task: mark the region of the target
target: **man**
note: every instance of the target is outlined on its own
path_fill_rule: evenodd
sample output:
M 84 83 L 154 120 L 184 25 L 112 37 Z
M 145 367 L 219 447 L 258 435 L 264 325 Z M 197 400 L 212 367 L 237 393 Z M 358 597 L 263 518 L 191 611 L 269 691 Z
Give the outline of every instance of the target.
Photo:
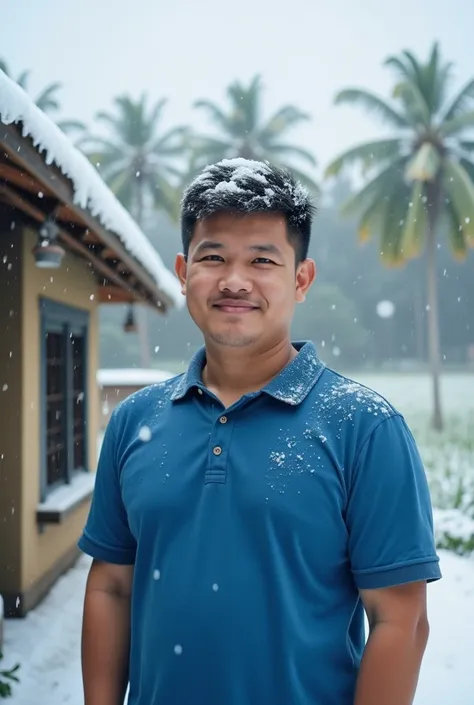
M 428 637 L 425 583 L 441 578 L 434 544 L 430 500 L 421 460 L 403 417 L 381 396 L 325 367 L 311 342 L 292 344 L 289 331 L 295 305 L 302 302 L 315 277 L 315 263 L 307 257 L 313 211 L 307 192 L 286 173 L 267 164 L 237 159 L 207 167 L 186 190 L 182 203 L 183 254 L 177 256 L 176 269 L 193 320 L 203 333 L 206 346 L 194 356 L 185 374 L 134 394 L 114 411 L 104 439 L 90 515 L 79 546 L 94 559 L 87 584 L 83 630 L 83 670 L 86 705 L 119 705 L 130 682 L 129 705 L 409 705 L 413 701 L 420 665 Z M 365 646 L 364 607 L 369 621 L 369 639 Z

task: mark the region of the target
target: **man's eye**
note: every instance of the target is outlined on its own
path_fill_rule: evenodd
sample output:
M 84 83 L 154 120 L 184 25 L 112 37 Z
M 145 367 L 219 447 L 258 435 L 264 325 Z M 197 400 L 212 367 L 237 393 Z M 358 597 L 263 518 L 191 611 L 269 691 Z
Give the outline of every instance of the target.
M 199 260 L 200 262 L 205 261 L 223 261 L 221 256 L 215 255 L 209 255 L 203 257 Z
M 260 264 L 275 264 L 275 262 L 268 258 L 265 258 L 262 257 L 254 259 L 254 262 Z

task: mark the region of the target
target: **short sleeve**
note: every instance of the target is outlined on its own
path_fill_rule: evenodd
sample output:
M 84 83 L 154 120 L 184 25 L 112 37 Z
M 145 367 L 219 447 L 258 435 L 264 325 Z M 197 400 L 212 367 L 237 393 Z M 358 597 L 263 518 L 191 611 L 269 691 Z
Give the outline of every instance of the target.
M 117 459 L 117 447 L 115 427 L 116 421 L 115 411 L 111 417 L 105 433 L 100 453 L 93 496 L 87 522 L 78 544 L 79 548 L 85 553 L 96 559 L 111 563 L 129 565 L 135 564 L 136 543 L 129 527 L 126 510 L 122 498 Z
M 423 464 L 413 437 L 403 418 L 399 414 L 382 420 L 364 443 L 355 462 L 349 488 L 346 512 L 346 521 L 349 534 L 349 556 L 356 585 L 360 589 L 378 589 L 418 581 L 434 581 L 441 577 L 435 545 L 430 494 Z

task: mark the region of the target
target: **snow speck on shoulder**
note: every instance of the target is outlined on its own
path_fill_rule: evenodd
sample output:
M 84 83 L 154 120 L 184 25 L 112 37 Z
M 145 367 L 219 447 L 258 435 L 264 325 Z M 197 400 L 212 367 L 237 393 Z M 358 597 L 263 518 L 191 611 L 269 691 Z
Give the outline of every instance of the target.
M 359 411 L 366 412 L 375 416 L 387 417 L 396 414 L 396 411 L 388 401 L 374 390 L 364 385 L 337 373 L 327 370 L 332 376 L 326 389 L 319 394 L 320 404 L 325 411 L 336 410 L 341 411 L 343 408 L 347 416 L 347 420 L 351 419 L 354 413 Z
M 94 167 L 61 130 L 44 112 L 40 110 L 23 89 L 0 70 L 0 121 L 7 125 L 14 123 L 21 124 L 23 137 L 29 136 L 38 152 L 43 153 L 47 165 L 56 164 L 64 175 L 71 180 L 73 188 L 73 200 L 75 204 L 91 213 L 101 224 L 105 228 L 116 234 L 126 249 L 153 278 L 157 285 L 179 308 L 184 302 L 177 279 L 165 266 L 159 254 L 125 209 L 106 185 Z

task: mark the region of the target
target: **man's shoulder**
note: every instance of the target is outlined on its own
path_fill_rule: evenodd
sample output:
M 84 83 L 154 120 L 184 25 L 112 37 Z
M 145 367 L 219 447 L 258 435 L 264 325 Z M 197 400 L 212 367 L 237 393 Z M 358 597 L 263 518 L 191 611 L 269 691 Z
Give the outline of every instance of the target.
M 132 416 L 141 416 L 150 409 L 156 410 L 164 407 L 172 402 L 174 395 L 182 380 L 183 374 L 179 374 L 162 381 L 146 386 L 131 394 L 120 402 L 114 409 L 113 415 L 117 420 Z
M 362 417 L 369 418 L 375 421 L 391 417 L 399 414 L 396 408 L 382 395 L 373 389 L 326 366 L 320 379 L 313 389 L 310 402 L 312 406 L 317 407 L 318 411 L 324 415 L 337 417 L 338 421 L 353 421 Z

